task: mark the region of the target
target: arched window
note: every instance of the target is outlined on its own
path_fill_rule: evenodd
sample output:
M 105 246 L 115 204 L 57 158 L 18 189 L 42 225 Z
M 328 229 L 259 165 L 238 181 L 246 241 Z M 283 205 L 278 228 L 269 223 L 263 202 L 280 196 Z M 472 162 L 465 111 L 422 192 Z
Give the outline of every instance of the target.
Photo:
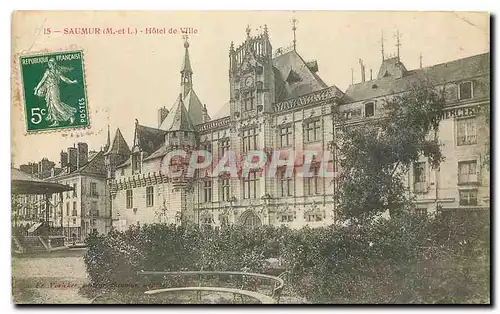
M 244 213 L 243 213 L 241 217 L 241 224 L 247 227 L 257 227 L 262 225 L 262 223 L 260 219 L 253 211 L 249 210 Z

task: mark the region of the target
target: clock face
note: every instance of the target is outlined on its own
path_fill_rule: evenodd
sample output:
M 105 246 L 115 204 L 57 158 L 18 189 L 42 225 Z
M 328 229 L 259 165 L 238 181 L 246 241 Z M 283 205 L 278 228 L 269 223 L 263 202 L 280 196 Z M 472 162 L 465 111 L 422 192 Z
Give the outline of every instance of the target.
M 245 80 L 245 83 L 247 87 L 248 87 L 252 86 L 254 81 L 252 76 L 248 76 Z

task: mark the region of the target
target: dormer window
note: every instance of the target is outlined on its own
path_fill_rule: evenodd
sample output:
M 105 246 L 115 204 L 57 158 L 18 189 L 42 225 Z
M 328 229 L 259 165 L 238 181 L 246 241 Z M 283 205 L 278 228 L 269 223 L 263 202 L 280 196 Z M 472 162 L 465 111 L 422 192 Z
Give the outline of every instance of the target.
M 141 158 L 140 153 L 136 153 L 132 155 L 132 172 L 134 173 L 139 172 L 140 174 L 141 168 Z
M 466 81 L 468 82 L 463 82 L 459 83 L 458 94 L 458 98 L 459 100 L 463 100 L 472 99 L 473 95 L 473 85 L 471 81 Z
M 370 117 L 374 116 L 374 104 L 373 102 L 369 102 L 365 104 L 365 117 Z

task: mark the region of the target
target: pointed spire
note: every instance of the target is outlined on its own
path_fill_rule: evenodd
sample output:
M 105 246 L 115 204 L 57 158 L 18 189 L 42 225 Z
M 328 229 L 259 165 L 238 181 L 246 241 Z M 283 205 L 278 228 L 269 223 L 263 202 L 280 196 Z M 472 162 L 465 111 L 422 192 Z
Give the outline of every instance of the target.
M 400 45 L 401 47 L 400 38 L 401 34 L 400 33 L 398 28 L 397 32 L 396 37 L 397 56 L 398 61 L 400 61 Z
M 423 65 L 423 61 L 422 63 L 423 59 L 423 57 L 422 52 L 419 56 L 419 61 L 420 69 L 422 69 Z
M 181 70 L 181 88 L 183 97 L 187 97 L 186 96 L 192 88 L 192 78 L 193 72 L 190 61 L 189 54 L 189 47 L 190 45 L 188 41 L 188 35 L 183 35 L 185 52 Z
M 297 27 L 296 26 L 298 21 L 294 16 L 292 19 L 292 23 L 293 39 L 293 49 L 295 52 L 296 48 L 296 31 Z
M 111 141 L 110 140 L 110 127 L 108 123 L 107 130 L 107 140 L 105 148 L 105 150 L 109 149 Z
M 184 45 L 185 51 L 184 57 L 181 70 L 181 73 L 193 73 L 192 68 L 190 63 L 189 52 L 189 47 L 190 45 L 188 41 L 188 35 L 184 35 L 183 37 L 184 41 Z
M 381 47 L 382 61 L 386 60 L 385 59 L 384 48 L 384 35 L 382 30 L 381 32 Z
M 266 23 L 264 26 L 264 34 L 267 38 L 269 34 L 268 32 L 268 28 Z
M 130 153 L 130 149 L 123 136 L 120 129 L 118 128 L 117 128 L 112 144 L 110 145 L 104 154 L 105 155 L 111 154 L 111 153 L 124 156 L 128 156 Z

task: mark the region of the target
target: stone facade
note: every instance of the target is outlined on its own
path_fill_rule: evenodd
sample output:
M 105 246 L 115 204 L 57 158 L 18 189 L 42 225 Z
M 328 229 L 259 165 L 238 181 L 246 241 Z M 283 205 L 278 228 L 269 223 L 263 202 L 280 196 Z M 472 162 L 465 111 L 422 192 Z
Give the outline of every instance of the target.
M 381 115 L 380 104 L 385 97 L 404 92 L 414 83 L 423 79 L 430 80 L 434 85 L 446 88 L 448 102 L 439 137 L 444 144 L 443 153 L 446 158 L 439 171 L 430 171 L 428 164 L 418 164 L 408 175 L 408 185 L 417 198 L 417 211 L 424 213 L 448 209 L 489 210 L 489 171 L 483 162 L 489 130 L 477 108 L 489 105 L 490 73 L 489 53 L 475 56 L 425 68 L 408 71 L 398 58 L 383 59 L 379 73 L 375 79 L 351 85 L 346 92 L 324 83 L 318 75 L 317 61 L 305 62 L 295 49 L 274 54 L 267 29 L 261 34 L 251 37 L 249 29 L 243 43 L 237 47 L 231 44 L 229 54 L 229 74 L 230 96 L 217 117 L 210 118 L 194 91 L 193 74 L 189 59 L 189 43 L 185 43 L 185 53 L 181 75 L 181 92 L 170 111 L 160 107 L 158 128 L 143 126 L 136 121 L 134 140 L 130 149 L 118 130 L 114 142 L 121 143 L 122 153 L 108 153 L 106 159 L 114 227 L 121 229 L 137 223 L 189 223 L 202 226 L 219 227 L 227 224 L 260 225 L 284 225 L 295 227 L 328 225 L 335 222 L 335 207 L 333 203 L 335 188 L 332 178 L 319 177 L 307 178 L 295 176 L 289 180 L 279 174 L 266 178 L 264 171 L 251 174 L 248 178 L 211 177 L 204 171 L 197 172 L 195 178 L 183 177 L 177 179 L 166 176 L 163 165 L 167 153 L 177 149 L 205 149 L 210 151 L 216 161 L 228 150 L 240 155 L 251 150 L 260 150 L 268 153 L 274 150 L 289 150 L 300 152 L 308 150 L 331 151 L 336 131 L 334 111 L 344 112 L 350 124 L 360 123 Z M 328 167 L 335 169 L 332 154 L 327 161 Z M 301 170 L 304 161 L 295 162 L 296 173 Z

